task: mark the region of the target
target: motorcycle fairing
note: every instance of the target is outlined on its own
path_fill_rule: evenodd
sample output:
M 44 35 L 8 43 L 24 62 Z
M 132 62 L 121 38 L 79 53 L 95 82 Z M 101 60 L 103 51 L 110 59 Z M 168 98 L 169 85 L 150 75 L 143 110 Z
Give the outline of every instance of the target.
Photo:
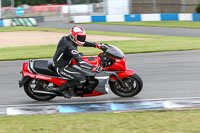
M 111 71 L 125 71 L 126 69 L 125 61 L 126 61 L 125 57 L 122 59 L 118 59 L 111 57 L 108 58 L 115 60 L 114 61 L 116 62 L 114 64 L 109 67 L 104 68 L 104 70 Z
M 51 76 L 47 75 L 49 76 L 41 75 L 40 73 L 40 75 L 32 73 L 31 72 L 31 68 L 32 70 L 31 65 L 30 63 L 29 65 L 30 61 L 29 63 L 27 62 L 23 64 L 23 69 L 22 74 L 24 77 L 29 76 L 30 78 L 39 79 L 51 82 L 57 85 L 58 86 L 60 86 L 68 81 L 67 79 L 60 77 L 55 77 Z
M 94 66 L 99 66 L 101 64 L 101 60 L 100 57 L 96 56 L 91 56 L 93 57 L 89 56 L 80 57 L 83 58 L 81 59 L 88 63 Z M 76 61 L 74 60 L 72 60 L 71 64 L 74 65 L 76 65 Z
M 98 84 L 95 89 L 95 91 L 106 94 L 108 93 L 110 88 L 109 83 L 110 75 L 114 74 L 116 72 L 111 72 L 103 71 L 99 73 L 96 73 L 95 79 L 99 80 L 98 81 Z
M 94 90 L 93 90 L 92 94 L 85 94 L 81 97 L 86 97 L 99 96 L 104 95 L 106 93 L 101 93 Z
M 121 71 L 116 73 L 120 79 L 123 79 L 127 77 L 131 76 L 135 74 L 135 71 L 128 69 L 124 70 L 126 71 Z M 110 78 L 111 81 L 117 81 L 117 79 L 113 74 Z

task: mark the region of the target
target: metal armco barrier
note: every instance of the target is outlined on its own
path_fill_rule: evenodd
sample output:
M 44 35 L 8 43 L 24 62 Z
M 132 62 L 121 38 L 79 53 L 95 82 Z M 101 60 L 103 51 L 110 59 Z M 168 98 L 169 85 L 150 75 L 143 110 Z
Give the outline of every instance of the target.
M 37 23 L 36 18 L 15 18 L 11 19 L 4 19 L 0 20 L 0 27 L 16 26 L 37 26 Z

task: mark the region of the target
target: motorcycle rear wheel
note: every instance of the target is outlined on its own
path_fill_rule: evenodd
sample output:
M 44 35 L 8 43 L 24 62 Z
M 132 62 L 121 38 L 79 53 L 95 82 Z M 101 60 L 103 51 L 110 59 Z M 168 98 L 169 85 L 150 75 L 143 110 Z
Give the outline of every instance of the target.
M 112 92 L 118 96 L 123 97 L 131 97 L 135 96 L 142 90 L 143 86 L 143 82 L 141 78 L 136 74 L 135 73 L 134 75 L 127 77 L 121 80 L 129 87 L 127 88 L 123 88 L 118 81 L 116 82 L 111 82 L 110 80 L 110 87 Z
M 57 96 L 52 95 L 42 94 L 36 94 L 32 91 L 36 88 L 33 87 L 33 84 L 36 84 L 33 82 L 37 79 L 30 79 L 25 83 L 24 88 L 24 90 L 27 95 L 31 98 L 38 101 L 48 101 L 56 97 Z

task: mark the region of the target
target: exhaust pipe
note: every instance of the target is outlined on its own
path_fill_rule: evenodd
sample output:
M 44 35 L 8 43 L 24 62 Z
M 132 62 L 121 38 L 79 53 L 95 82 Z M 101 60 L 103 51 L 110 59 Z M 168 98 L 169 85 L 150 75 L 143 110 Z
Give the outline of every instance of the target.
M 41 94 L 52 95 L 58 95 L 56 93 L 43 91 L 33 91 L 33 93 L 37 94 Z

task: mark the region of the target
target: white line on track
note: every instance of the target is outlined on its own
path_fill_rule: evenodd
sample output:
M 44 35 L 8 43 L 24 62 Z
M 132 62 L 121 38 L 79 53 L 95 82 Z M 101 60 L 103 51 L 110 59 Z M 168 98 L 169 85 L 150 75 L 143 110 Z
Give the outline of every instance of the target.
M 134 100 L 117 100 L 103 101 L 99 101 L 91 102 L 93 101 L 83 102 L 79 102 L 63 103 L 51 103 L 47 104 L 49 103 L 35 104 L 27 104 L 11 105 L 0 105 L 0 107 L 15 107 L 30 106 L 50 106 L 63 105 L 78 104 L 84 104 L 93 103 L 91 104 L 100 103 L 104 103 L 119 102 L 140 102 L 155 101 L 159 101 L 174 100 L 192 100 L 199 99 L 200 101 L 200 97 L 186 97 L 182 98 L 168 98 L 154 99 L 150 99 Z

